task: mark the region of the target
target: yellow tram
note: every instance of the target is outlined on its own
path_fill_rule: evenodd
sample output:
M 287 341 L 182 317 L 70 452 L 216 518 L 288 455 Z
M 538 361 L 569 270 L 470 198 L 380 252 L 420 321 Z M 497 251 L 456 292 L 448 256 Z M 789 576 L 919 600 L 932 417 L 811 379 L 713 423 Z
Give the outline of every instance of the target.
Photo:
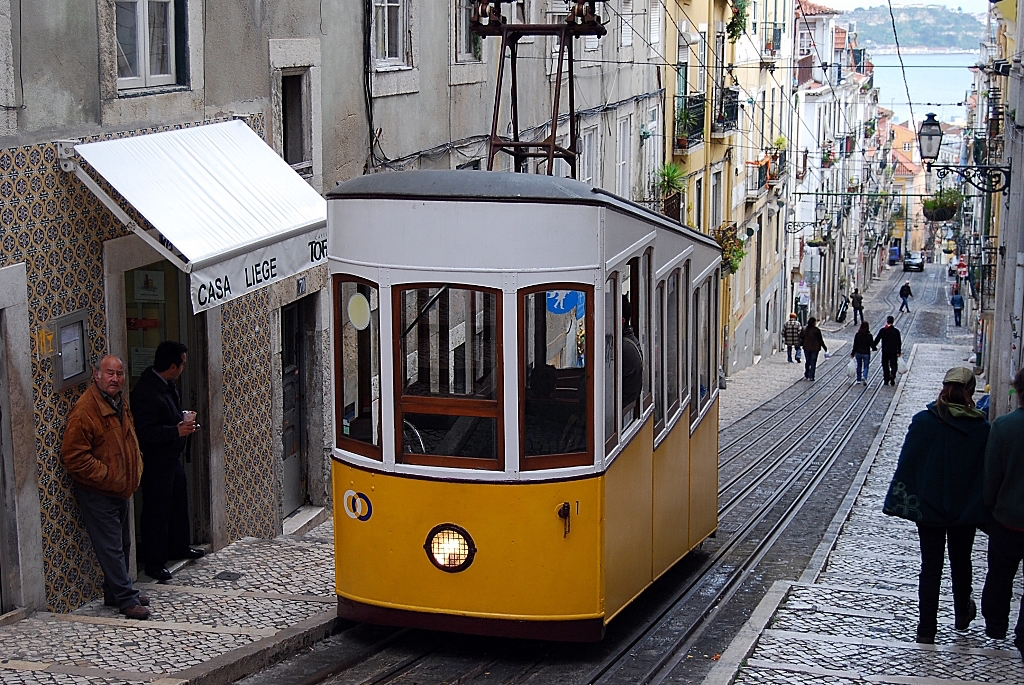
M 467 171 L 412 171 L 361 176 L 328 193 L 329 265 L 333 288 L 332 338 L 335 433 L 332 467 L 339 616 L 359 621 L 481 634 L 579 641 L 600 641 L 607 623 L 667 569 L 717 529 L 719 247 L 708 237 L 578 181 L 534 175 Z

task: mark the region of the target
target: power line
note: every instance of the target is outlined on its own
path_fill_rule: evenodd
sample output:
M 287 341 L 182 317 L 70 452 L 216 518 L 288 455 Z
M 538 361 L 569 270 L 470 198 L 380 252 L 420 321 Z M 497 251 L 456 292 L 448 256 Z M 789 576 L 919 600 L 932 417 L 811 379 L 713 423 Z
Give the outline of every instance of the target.
M 896 45 L 896 53 L 899 59 L 902 74 L 909 107 L 910 107 L 911 121 L 917 121 L 913 109 L 912 98 L 910 94 L 908 81 L 906 75 L 905 65 L 902 57 L 895 17 L 893 11 L 891 0 L 887 0 L 888 7 L 894 34 L 894 38 Z

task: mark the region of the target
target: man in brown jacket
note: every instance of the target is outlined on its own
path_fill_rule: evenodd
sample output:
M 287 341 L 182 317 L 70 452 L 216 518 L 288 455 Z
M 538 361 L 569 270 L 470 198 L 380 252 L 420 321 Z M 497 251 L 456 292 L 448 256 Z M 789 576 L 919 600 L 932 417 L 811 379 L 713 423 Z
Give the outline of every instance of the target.
M 75 484 L 75 490 L 86 528 L 103 572 L 105 604 L 115 606 L 128 618 L 147 619 L 149 599 L 134 589 L 129 571 L 131 540 L 129 500 L 140 484 L 142 460 L 130 410 L 121 393 L 125 382 L 124 365 L 120 358 L 108 355 L 103 358 L 94 374 L 94 382 L 77 401 L 68 419 L 61 450 L 62 459 Z

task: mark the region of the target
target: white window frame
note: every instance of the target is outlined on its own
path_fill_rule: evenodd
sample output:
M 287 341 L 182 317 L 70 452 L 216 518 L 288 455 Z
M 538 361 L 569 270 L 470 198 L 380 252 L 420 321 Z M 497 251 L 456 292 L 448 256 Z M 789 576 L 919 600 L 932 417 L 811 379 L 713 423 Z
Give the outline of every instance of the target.
M 150 52 L 148 24 L 149 12 L 149 0 L 116 0 L 120 3 L 128 3 L 136 5 L 136 44 L 138 52 L 138 76 L 130 77 L 117 77 L 117 87 L 119 91 L 173 85 L 177 84 L 176 63 L 175 6 L 174 0 L 152 0 L 158 2 L 162 2 L 168 6 L 168 61 L 170 74 L 150 75 Z M 117 40 L 116 31 L 116 2 L 114 11 L 115 29 L 115 57 L 120 51 L 120 45 Z
M 620 24 L 620 39 L 619 46 L 624 48 L 627 47 L 632 47 L 634 34 L 633 21 L 633 0 L 620 0 L 620 13 L 621 17 Z
M 708 34 L 705 26 L 699 33 L 700 38 L 699 45 L 697 72 L 697 92 L 703 94 L 706 92 L 707 82 L 707 73 L 710 66 L 708 63 Z
M 663 31 L 663 9 L 662 0 L 650 0 L 649 19 L 649 41 L 652 47 L 661 43 L 661 38 Z
M 321 44 L 319 39 L 269 39 L 269 52 L 271 71 L 272 116 L 273 130 L 272 140 L 275 151 L 283 158 L 283 105 L 282 76 L 303 74 L 304 80 L 303 104 L 308 106 L 308 112 L 304 112 L 308 128 L 308 140 L 304 142 L 310 157 L 309 162 L 296 164 L 297 170 L 306 177 L 311 186 L 319 192 L 323 191 L 322 109 Z
M 710 227 L 714 229 L 718 228 L 722 225 L 723 219 L 724 175 L 723 171 L 714 171 L 712 174 L 710 211 L 711 215 L 711 223 Z
M 657 171 L 659 166 L 659 154 L 663 150 L 659 142 L 663 135 L 659 125 L 660 119 L 660 107 L 650 107 L 647 112 L 647 120 L 645 124 L 650 135 L 644 143 L 644 161 L 647 180 L 647 187 L 645 192 L 650 193 L 650 197 L 654 197 L 656 192 L 657 178 Z
M 629 181 L 630 177 L 630 162 L 632 147 L 631 143 L 632 135 L 632 113 L 618 120 L 617 134 L 616 181 L 616 193 L 626 199 L 630 199 Z
M 411 51 L 409 43 L 409 5 L 408 0 L 373 0 L 373 11 L 371 25 L 372 36 L 371 40 L 372 58 L 377 71 L 406 67 L 410 67 Z M 400 25 L 396 34 L 398 38 L 397 57 L 381 56 L 378 51 L 377 33 L 378 29 L 378 14 L 383 14 L 386 18 L 388 6 L 397 6 Z M 382 13 L 380 8 L 385 8 Z
M 598 144 L 599 131 L 597 125 L 583 130 L 579 138 L 580 152 L 579 151 L 577 175 L 580 181 L 594 185 L 600 185 L 594 181 L 597 175 L 599 149 Z
M 475 64 L 483 61 L 483 44 L 482 37 L 476 36 L 472 33 L 469 27 L 469 16 L 472 12 L 472 0 L 452 0 L 454 4 L 454 25 L 455 31 L 454 58 L 456 63 L 463 64 Z M 480 55 L 475 55 L 471 49 L 468 53 L 464 49 L 467 40 L 471 45 L 474 39 L 479 40 Z

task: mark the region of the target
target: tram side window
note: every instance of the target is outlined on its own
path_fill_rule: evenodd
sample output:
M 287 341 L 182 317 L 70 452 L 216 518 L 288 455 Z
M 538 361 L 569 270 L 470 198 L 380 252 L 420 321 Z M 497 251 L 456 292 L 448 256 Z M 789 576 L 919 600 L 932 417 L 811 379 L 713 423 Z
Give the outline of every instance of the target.
M 679 336 L 680 328 L 680 270 L 675 270 L 670 275 L 667 282 L 666 309 L 666 355 L 667 410 L 670 417 L 678 410 L 680 399 L 680 340 Z
M 649 293 L 645 284 L 649 277 L 649 267 L 644 274 L 641 267 L 641 257 L 630 259 L 622 271 L 621 286 L 621 351 L 620 380 L 622 391 L 622 425 L 624 429 L 640 419 L 643 408 L 650 399 L 650 385 L 648 369 L 650 338 L 647 328 L 649 324 Z
M 396 396 L 396 435 L 403 462 L 479 468 L 500 468 L 501 427 L 500 422 L 500 300 L 496 292 L 445 285 L 396 288 L 396 333 L 398 338 L 396 368 L 401 369 Z
M 372 458 L 381 459 L 379 302 L 377 286 L 366 281 L 346 276 L 335 276 L 334 286 L 336 331 L 335 336 L 336 374 L 336 406 L 337 446 Z
M 680 304 L 679 319 L 680 341 L 680 364 L 678 376 L 680 387 L 680 397 L 684 400 L 688 397 L 690 388 L 689 380 L 691 337 L 692 327 L 689 316 L 689 305 L 690 263 L 688 259 L 679 273 L 680 282 L 679 287 L 679 296 L 678 300 Z
M 699 418 L 700 406 L 700 369 L 702 365 L 702 347 L 698 341 L 693 347 L 693 358 L 690 370 L 692 377 L 692 385 L 690 401 L 690 420 L 691 426 L 695 425 Z M 694 290 L 692 297 L 692 314 L 695 318 L 699 319 L 699 312 L 701 311 L 700 303 L 701 299 L 700 288 Z M 699 337 L 700 323 L 698 319 L 695 326 Z
M 702 412 L 707 405 L 711 394 L 712 371 L 711 367 L 713 360 L 711 352 L 710 309 L 711 302 L 710 295 L 710 283 L 705 283 L 699 289 L 701 293 L 701 302 L 698 312 L 699 320 L 698 325 L 699 367 L 698 385 L 696 389 L 699 399 L 699 408 Z
M 654 316 L 655 332 L 653 342 L 652 356 L 654 371 L 654 401 L 655 433 L 661 432 L 665 425 L 665 400 L 666 396 L 665 381 L 665 358 L 663 354 L 666 348 L 665 297 L 665 282 L 658 282 L 655 293 L 655 311 Z
M 617 445 L 617 387 L 618 383 L 617 364 L 617 339 L 619 335 L 620 326 L 618 302 L 617 273 L 613 273 L 606 283 L 604 302 L 604 429 L 606 454 Z
M 520 296 L 520 319 L 522 362 L 520 371 L 522 386 L 521 442 L 524 469 L 549 468 L 592 463 L 590 433 L 591 418 L 588 399 L 590 388 L 588 370 L 591 354 L 588 331 L 588 289 L 547 289 L 553 286 L 546 286 L 542 289 L 529 291 Z

